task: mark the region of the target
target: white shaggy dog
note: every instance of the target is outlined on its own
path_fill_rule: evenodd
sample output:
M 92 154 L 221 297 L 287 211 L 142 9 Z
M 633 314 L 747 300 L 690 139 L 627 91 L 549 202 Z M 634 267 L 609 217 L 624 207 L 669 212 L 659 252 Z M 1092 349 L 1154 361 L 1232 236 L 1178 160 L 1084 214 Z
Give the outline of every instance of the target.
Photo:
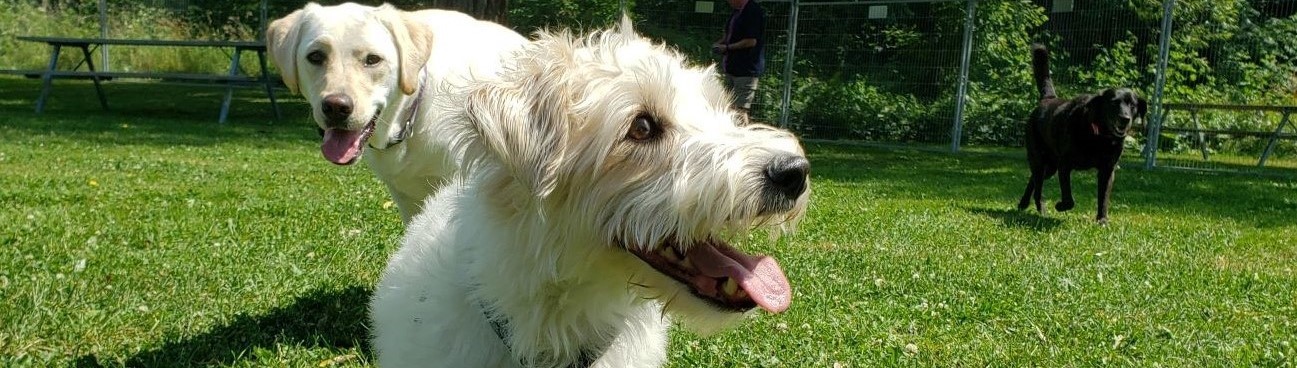
M 501 80 L 472 87 L 445 124 L 456 130 L 456 148 L 464 154 L 465 172 L 432 196 L 408 229 L 403 245 L 391 259 L 370 305 L 377 362 L 386 367 L 658 367 L 665 363 L 669 314 L 689 328 L 706 333 L 735 322 L 756 306 L 777 314 L 791 305 L 791 287 L 775 259 L 745 254 L 721 240 L 756 227 L 790 228 L 802 215 L 808 200 L 808 162 L 794 135 L 762 125 L 739 126 L 713 70 L 686 66 L 681 56 L 634 34 L 626 21 L 620 29 L 577 39 L 565 34 L 543 34 L 508 64 Z
M 465 86 L 470 79 L 495 77 L 499 69 L 501 56 L 517 49 L 528 40 L 509 29 L 453 11 L 433 10 L 405 12 L 388 5 L 373 7 L 350 3 L 326 7 L 310 2 L 305 7 L 271 23 L 266 31 L 267 45 L 287 87 L 294 92 L 300 91 L 310 103 L 314 120 L 322 131 L 321 153 L 330 162 L 340 165 L 352 164 L 362 154 L 376 175 L 388 188 L 406 224 L 419 211 L 422 201 L 448 180 L 458 166 L 449 153 L 447 135 L 432 123 L 436 112 L 431 105 L 436 96 Z

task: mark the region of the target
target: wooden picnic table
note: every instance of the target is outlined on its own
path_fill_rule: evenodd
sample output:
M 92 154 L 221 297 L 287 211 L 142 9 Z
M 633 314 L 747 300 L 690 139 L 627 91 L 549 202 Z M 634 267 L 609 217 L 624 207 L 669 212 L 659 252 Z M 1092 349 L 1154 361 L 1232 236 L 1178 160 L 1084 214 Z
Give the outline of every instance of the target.
M 1194 133 L 1202 156 L 1204 161 L 1209 161 L 1209 154 L 1204 134 L 1225 134 L 1264 137 L 1268 138 L 1268 142 L 1257 163 L 1257 167 L 1264 167 L 1269 157 L 1273 152 L 1279 139 L 1297 139 L 1297 133 L 1285 133 L 1284 128 L 1292 125 L 1290 117 L 1297 110 L 1297 106 L 1255 105 L 1224 104 L 1180 103 L 1167 103 L 1162 105 L 1164 110 L 1162 114 L 1162 122 L 1158 124 L 1161 131 L 1188 133 Z M 1199 114 L 1200 110 L 1211 110 L 1245 112 L 1270 112 L 1277 113 L 1280 117 L 1275 128 L 1272 132 L 1257 132 L 1204 129 L 1199 121 Z M 1193 128 L 1174 128 L 1165 126 L 1171 112 L 1177 110 L 1189 112 Z M 1296 124 L 1292 130 L 1297 130 Z
M 36 104 L 36 113 L 42 113 L 52 87 L 52 80 L 56 78 L 92 78 L 102 108 L 108 109 L 107 97 L 102 88 L 101 81 L 116 78 L 145 79 L 157 79 L 162 81 L 189 84 L 225 86 L 226 90 L 219 117 L 219 122 L 225 123 L 235 88 L 263 88 L 270 100 L 276 119 L 281 117 L 274 90 L 277 81 L 268 74 L 265 43 L 260 41 L 159 40 L 153 39 L 128 39 L 19 36 L 18 40 L 48 44 L 52 48 L 46 70 L 24 72 L 42 77 L 42 88 Z M 90 49 L 101 47 L 105 45 L 165 47 L 232 48 L 230 67 L 226 74 L 158 72 L 152 71 L 120 72 L 96 70 Z M 58 67 L 58 60 L 63 47 L 74 47 L 81 49 L 82 61 L 69 69 L 61 71 Z M 241 55 L 244 51 L 257 53 L 261 76 L 256 77 L 245 74 L 240 66 Z M 84 64 L 87 70 L 77 70 Z

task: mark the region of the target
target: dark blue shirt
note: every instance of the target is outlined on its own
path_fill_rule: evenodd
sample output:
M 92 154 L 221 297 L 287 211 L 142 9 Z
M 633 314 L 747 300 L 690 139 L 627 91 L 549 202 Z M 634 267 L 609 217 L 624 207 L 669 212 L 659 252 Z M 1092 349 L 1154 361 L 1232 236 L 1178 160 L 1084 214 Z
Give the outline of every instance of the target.
M 763 34 L 765 26 L 765 13 L 756 0 L 748 0 L 747 4 L 740 10 L 734 10 L 727 25 L 724 43 L 731 44 L 744 39 L 756 39 L 755 47 L 731 50 L 724 55 L 722 65 L 726 74 L 734 76 L 747 77 L 758 76 L 763 73 L 765 68 L 764 49 L 765 44 Z

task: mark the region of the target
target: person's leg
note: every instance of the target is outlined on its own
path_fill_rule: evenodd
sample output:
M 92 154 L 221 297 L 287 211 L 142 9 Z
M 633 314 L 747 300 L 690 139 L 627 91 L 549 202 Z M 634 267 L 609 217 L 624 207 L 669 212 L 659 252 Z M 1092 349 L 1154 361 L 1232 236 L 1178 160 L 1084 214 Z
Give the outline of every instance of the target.
M 750 110 L 758 85 L 758 77 L 743 77 L 727 76 L 727 79 L 732 79 L 731 91 L 734 97 L 733 107 L 740 113 L 740 125 L 746 125 L 749 121 L 749 116 Z

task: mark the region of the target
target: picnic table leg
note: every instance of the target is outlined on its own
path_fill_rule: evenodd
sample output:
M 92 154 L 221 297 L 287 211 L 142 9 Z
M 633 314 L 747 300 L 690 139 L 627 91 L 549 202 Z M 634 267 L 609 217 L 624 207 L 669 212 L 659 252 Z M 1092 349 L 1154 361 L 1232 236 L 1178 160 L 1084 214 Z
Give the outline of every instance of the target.
M 223 124 L 226 122 L 234 88 L 234 82 L 230 81 L 227 85 L 227 89 L 225 97 L 223 101 L 219 119 L 219 123 Z M 242 50 L 237 47 L 231 59 L 231 63 L 228 75 L 232 77 L 237 76 L 239 69 L 239 63 Z
M 1263 168 L 1270 154 L 1271 154 L 1284 127 L 1289 124 L 1291 111 L 1285 111 L 1279 125 L 1270 138 L 1266 148 L 1263 152 L 1258 163 L 1258 168 Z
M 282 119 L 279 106 L 277 104 L 276 98 L 274 93 L 273 82 L 269 74 L 264 50 L 257 50 L 258 58 L 261 71 L 262 81 L 273 108 L 276 120 Z
M 101 106 L 105 110 L 109 109 L 106 99 L 106 96 L 102 89 L 99 75 L 91 75 Z M 84 59 L 90 72 L 92 73 L 96 72 L 92 59 L 93 58 L 87 46 L 83 46 L 79 47 L 83 50 Z
M 52 85 L 53 72 L 56 70 L 58 58 L 61 50 L 61 45 L 54 44 L 52 49 L 50 58 L 46 72 L 42 76 L 42 89 L 39 97 L 36 103 L 36 113 L 42 113 Z

